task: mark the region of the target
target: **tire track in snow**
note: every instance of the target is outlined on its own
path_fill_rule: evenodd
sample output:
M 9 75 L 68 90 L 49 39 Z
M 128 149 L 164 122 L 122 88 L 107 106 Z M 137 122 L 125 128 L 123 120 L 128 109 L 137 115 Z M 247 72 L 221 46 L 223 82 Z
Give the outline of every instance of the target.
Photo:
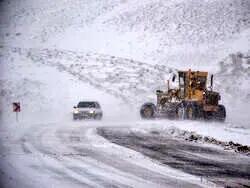
M 29 148 L 32 153 L 35 153 L 37 157 L 40 157 L 41 165 L 38 169 L 42 171 L 46 170 L 50 173 L 63 178 L 64 179 L 73 183 L 74 186 L 80 183 L 80 187 L 84 186 L 85 187 L 129 187 L 118 183 L 114 181 L 110 181 L 96 174 L 91 173 L 89 169 L 93 167 L 86 162 L 84 167 L 84 161 L 82 161 L 83 164 L 77 162 L 76 158 L 77 159 L 83 156 L 79 157 L 79 151 L 76 155 L 74 150 L 64 146 L 64 143 L 60 143 L 56 135 L 57 128 L 53 129 L 45 126 L 44 128 L 38 128 L 33 130 L 32 134 L 26 134 L 26 144 Z
M 165 172 L 157 171 L 157 164 L 155 164 L 156 169 L 152 169 L 147 166 L 153 162 L 147 159 L 146 162 L 144 157 L 137 157 L 141 155 L 132 153 L 134 152 L 121 150 L 117 146 L 106 141 L 95 133 L 96 124 L 90 125 L 90 127 L 86 124 L 87 127 L 61 127 L 54 125 L 38 127 L 29 134 L 26 135 L 26 142 L 33 153 L 39 153 L 44 164 L 39 168 L 46 169 L 53 174 L 56 174 L 76 183 L 86 185 L 92 187 L 172 187 L 176 185 L 188 187 L 200 187 L 199 178 L 198 180 L 193 177 L 180 175 L 177 177 L 169 175 Z M 194 183 L 190 183 L 184 178 L 189 178 L 193 179 Z M 81 156 L 74 154 L 78 154 L 82 152 Z

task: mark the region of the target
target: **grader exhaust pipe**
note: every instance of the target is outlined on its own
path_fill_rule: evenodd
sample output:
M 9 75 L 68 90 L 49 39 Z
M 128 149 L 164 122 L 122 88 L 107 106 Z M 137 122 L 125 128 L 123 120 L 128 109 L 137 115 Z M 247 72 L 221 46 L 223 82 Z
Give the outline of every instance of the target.
M 212 92 L 213 89 L 213 79 L 214 75 L 213 74 L 211 75 L 211 79 L 210 83 L 211 85 L 210 86 Z

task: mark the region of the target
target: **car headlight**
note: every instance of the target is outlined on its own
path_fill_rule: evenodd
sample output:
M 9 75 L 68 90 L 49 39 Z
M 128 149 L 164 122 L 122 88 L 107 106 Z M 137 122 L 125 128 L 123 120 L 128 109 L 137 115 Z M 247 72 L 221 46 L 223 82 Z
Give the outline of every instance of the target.
M 79 112 L 78 108 L 77 110 L 76 108 L 73 112 L 74 114 L 78 114 Z
M 94 114 L 96 112 L 94 110 L 90 110 L 89 113 Z

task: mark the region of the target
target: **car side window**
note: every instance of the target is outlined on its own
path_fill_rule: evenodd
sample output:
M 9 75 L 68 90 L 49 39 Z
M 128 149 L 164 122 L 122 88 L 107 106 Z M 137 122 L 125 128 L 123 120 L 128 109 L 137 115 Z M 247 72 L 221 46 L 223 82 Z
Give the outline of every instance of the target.
M 79 108 L 81 103 L 79 102 L 77 106 Z

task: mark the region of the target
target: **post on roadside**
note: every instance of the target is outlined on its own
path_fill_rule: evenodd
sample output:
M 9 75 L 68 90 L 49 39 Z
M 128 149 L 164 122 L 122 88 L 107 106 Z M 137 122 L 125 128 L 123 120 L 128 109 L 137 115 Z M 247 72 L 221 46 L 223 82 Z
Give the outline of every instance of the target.
M 16 114 L 16 122 L 18 122 L 18 114 L 21 110 L 20 102 L 13 102 L 12 104 L 13 108 L 13 112 L 17 113 Z

